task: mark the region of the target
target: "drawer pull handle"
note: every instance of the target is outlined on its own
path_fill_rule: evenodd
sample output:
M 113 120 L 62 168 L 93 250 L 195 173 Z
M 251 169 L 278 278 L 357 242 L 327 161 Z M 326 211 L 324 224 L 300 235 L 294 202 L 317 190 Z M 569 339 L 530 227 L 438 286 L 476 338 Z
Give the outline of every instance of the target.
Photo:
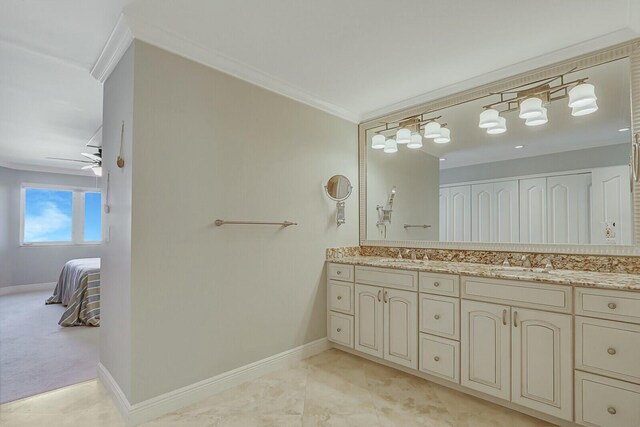
M 438 362 L 440 360 L 439 356 L 435 356 L 434 359 L 434 361 Z
M 614 415 L 617 413 L 616 409 L 613 407 L 609 407 L 607 410 L 609 414 Z
M 381 302 L 381 296 L 382 290 L 379 290 L 377 294 L 378 303 L 379 302 Z
M 440 285 L 440 283 L 438 282 L 434 282 L 434 287 L 439 287 Z
M 342 299 L 342 296 L 337 296 L 337 299 L 340 300 Z
M 608 348 L 607 352 L 609 353 L 607 354 L 614 355 L 616 354 L 616 350 L 613 348 Z
M 434 319 L 438 320 L 440 317 L 437 313 L 435 316 L 434 314 Z
M 517 320 L 517 311 L 514 311 L 513 318 L 513 323 L 514 327 L 518 327 Z
M 341 332 L 341 328 L 337 328 L 337 332 Z
M 387 303 L 388 301 L 388 294 L 386 290 L 385 289 L 383 296 L 384 302 Z
M 608 303 L 608 308 L 613 310 L 617 308 L 617 305 L 614 303 Z
M 502 319 L 503 325 L 507 325 L 507 311 L 505 308 L 502 312 Z

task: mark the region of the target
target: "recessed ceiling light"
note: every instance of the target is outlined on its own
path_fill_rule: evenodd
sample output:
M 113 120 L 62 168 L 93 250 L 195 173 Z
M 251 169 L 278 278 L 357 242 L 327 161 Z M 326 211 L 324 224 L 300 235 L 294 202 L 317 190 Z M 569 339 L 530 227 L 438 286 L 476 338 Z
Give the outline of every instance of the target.
M 441 161 L 445 161 L 447 159 L 443 158 L 438 159 Z
M 513 148 L 517 149 L 521 149 L 524 148 L 524 145 L 518 145 Z
M 618 129 L 619 132 L 623 132 L 628 131 L 631 129 L 627 127 L 624 128 L 622 128 Z

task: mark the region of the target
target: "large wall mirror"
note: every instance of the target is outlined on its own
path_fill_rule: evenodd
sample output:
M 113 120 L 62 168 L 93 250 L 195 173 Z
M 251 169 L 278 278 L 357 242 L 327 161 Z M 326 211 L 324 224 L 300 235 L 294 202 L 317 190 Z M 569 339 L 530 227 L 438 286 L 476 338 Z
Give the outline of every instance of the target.
M 632 82 L 640 79 L 636 45 L 631 43 L 622 48 L 612 49 L 509 79 L 365 123 L 360 126 L 361 244 L 451 248 L 505 248 L 582 253 L 638 253 L 635 222 L 640 221 L 640 212 L 634 212 L 632 153 L 634 140 L 632 101 Z

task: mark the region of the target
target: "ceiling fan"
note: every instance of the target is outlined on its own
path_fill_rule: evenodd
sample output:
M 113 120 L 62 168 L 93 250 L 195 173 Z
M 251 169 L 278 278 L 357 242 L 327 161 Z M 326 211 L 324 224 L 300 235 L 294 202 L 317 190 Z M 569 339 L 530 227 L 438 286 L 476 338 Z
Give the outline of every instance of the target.
M 91 169 L 96 176 L 101 177 L 102 175 L 102 150 L 101 146 L 102 132 L 102 127 L 100 127 L 86 145 L 87 147 L 96 148 L 98 152 L 92 153 L 80 153 L 86 159 L 75 159 L 51 157 L 47 157 L 47 159 L 70 161 L 75 162 L 83 163 L 87 164 L 80 169 L 85 170 Z
M 98 147 L 97 152 L 93 153 L 82 153 L 80 154 L 86 158 L 85 160 L 51 157 L 46 157 L 49 159 L 69 161 L 83 163 L 87 164 L 80 169 L 85 170 L 91 169 L 96 176 L 101 177 L 102 175 L 102 149 Z

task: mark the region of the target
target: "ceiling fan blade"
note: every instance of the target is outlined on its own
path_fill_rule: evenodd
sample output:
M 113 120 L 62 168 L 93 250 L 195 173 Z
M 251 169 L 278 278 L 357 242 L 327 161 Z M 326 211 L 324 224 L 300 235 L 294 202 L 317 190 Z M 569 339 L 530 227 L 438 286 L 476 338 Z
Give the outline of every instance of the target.
M 101 157 L 98 156 L 94 154 L 86 153 L 82 153 L 80 154 L 91 160 L 95 162 L 97 162 L 101 161 Z
M 84 163 L 88 163 L 93 164 L 94 162 L 83 160 L 72 159 L 64 158 L 50 157 L 46 157 L 46 159 L 60 160 L 67 161 L 79 162 Z

